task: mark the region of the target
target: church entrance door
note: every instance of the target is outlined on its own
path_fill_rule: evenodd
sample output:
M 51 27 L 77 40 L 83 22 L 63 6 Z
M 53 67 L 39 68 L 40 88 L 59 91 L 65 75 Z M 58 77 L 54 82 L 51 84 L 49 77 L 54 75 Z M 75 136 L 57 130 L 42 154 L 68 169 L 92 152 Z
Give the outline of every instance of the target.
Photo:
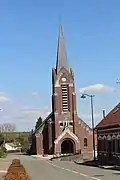
M 75 146 L 74 142 L 70 139 L 65 139 L 61 144 L 61 153 L 64 154 L 74 153 L 75 147 Z

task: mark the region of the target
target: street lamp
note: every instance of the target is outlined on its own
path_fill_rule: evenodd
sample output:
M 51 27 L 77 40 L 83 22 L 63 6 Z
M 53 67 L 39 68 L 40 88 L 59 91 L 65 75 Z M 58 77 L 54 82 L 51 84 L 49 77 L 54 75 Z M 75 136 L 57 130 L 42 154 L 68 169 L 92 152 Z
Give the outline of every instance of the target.
M 91 116 L 92 124 L 93 138 L 93 145 L 94 157 L 94 161 L 95 159 L 95 139 L 94 126 L 94 118 L 93 105 L 93 97 L 95 97 L 95 95 L 83 94 L 81 96 L 82 99 L 85 99 L 87 95 L 90 99 L 91 105 Z

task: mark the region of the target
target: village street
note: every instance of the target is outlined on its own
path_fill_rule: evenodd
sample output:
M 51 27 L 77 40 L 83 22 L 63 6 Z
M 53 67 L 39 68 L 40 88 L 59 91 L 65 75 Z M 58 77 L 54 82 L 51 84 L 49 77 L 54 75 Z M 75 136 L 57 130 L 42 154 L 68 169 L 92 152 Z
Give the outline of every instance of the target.
M 57 160 L 52 161 L 40 159 L 35 159 L 32 157 L 21 155 L 10 155 L 5 159 L 1 159 L 0 162 L 0 173 L 2 176 L 2 171 L 5 171 L 9 166 L 12 161 L 12 159 L 16 158 L 20 158 L 21 162 L 23 163 L 25 168 L 29 175 L 30 179 L 31 180 L 57 180 L 100 180 L 116 180 L 120 179 L 120 171 L 106 170 L 94 167 L 90 167 L 86 166 L 78 165 L 72 162 L 59 161 Z

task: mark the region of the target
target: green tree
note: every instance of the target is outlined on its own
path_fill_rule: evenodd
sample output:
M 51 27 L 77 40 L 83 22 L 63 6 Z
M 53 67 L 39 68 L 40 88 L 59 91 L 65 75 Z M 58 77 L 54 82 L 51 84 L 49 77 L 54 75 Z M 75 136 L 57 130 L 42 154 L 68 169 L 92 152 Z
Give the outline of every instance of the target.
M 37 120 L 35 127 L 35 131 L 42 123 L 42 118 L 40 116 Z
M 22 146 L 24 143 L 24 137 L 20 136 L 15 139 L 18 144 L 19 142 Z
M 0 132 L 0 147 L 4 142 L 4 137 Z
M 4 146 L 4 136 L 1 132 L 0 135 L 0 158 L 2 158 L 6 157 L 6 152 L 5 154 L 6 150 Z
M 23 153 L 27 153 L 27 152 L 29 148 L 29 143 L 28 139 L 29 135 L 26 136 L 20 135 L 19 136 L 15 138 L 16 142 L 16 143 L 19 147 L 19 142 L 21 146 L 21 150 Z
M 25 153 L 27 153 L 28 149 L 29 149 L 29 145 L 28 140 L 24 140 L 23 144 L 22 142 L 22 147 L 21 151 Z

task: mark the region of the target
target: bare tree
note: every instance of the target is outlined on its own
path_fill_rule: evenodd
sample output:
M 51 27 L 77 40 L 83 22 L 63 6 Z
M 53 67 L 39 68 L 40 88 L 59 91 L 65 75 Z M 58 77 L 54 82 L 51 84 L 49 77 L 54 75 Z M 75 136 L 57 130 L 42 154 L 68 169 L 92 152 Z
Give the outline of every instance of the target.
M 13 132 L 17 129 L 16 128 L 15 124 L 9 123 L 3 123 L 5 124 L 1 124 L 0 127 L 0 132 Z
M 2 131 L 2 124 L 0 124 L 0 134 Z

